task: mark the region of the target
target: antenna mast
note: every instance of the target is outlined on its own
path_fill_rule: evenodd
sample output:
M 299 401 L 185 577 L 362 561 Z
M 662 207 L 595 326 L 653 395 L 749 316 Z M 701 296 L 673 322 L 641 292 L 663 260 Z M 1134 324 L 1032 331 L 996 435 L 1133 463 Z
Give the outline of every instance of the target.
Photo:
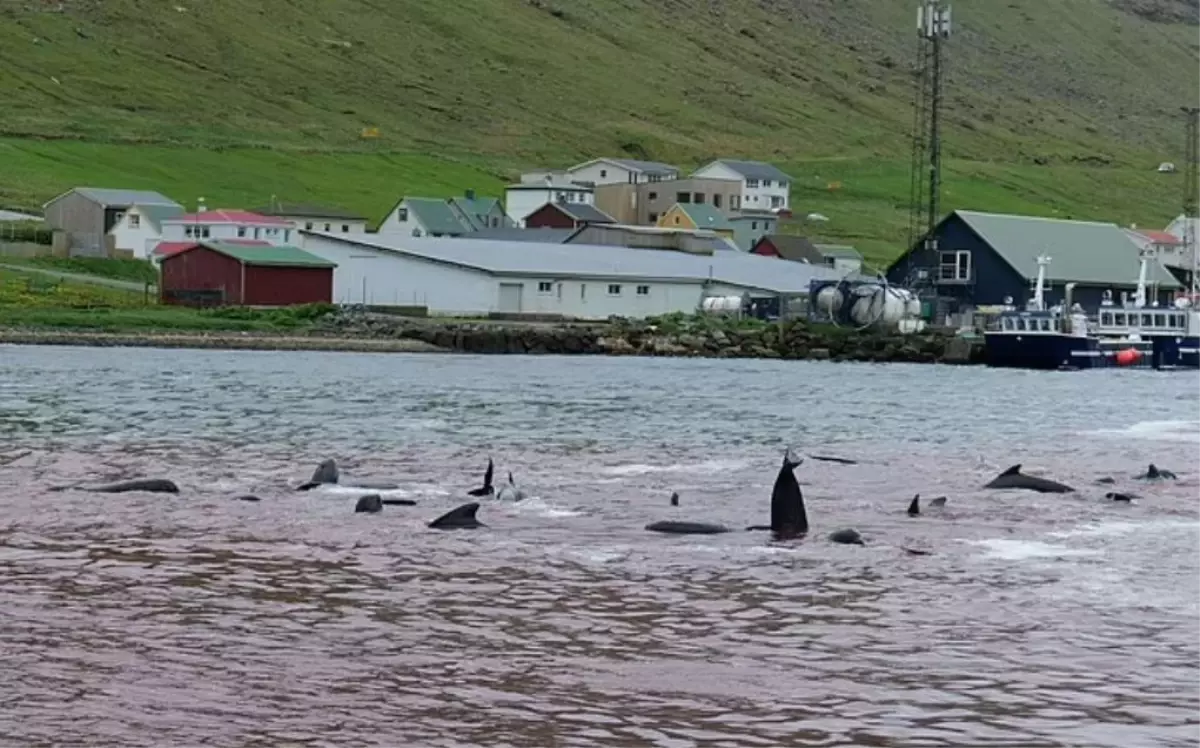
M 909 283 L 914 288 L 934 283 L 938 267 L 937 244 L 934 230 L 940 218 L 941 158 L 941 109 L 943 68 L 942 59 L 942 42 L 949 38 L 951 30 L 951 8 L 940 0 L 923 0 L 917 11 L 918 48 L 916 68 L 914 72 L 915 84 L 914 116 L 911 160 L 910 213 L 908 248 L 912 248 L 923 238 L 923 262 L 910 254 Z M 922 280 L 916 273 L 916 269 L 926 269 L 929 274 Z
M 1182 107 L 1186 117 L 1186 136 L 1184 166 L 1185 170 L 1184 179 L 1183 210 L 1184 217 L 1183 242 L 1186 255 L 1190 260 L 1190 269 L 1191 282 L 1188 292 L 1194 296 L 1200 289 L 1200 281 L 1197 277 L 1198 260 L 1197 255 L 1197 238 L 1196 234 L 1200 201 L 1200 185 L 1198 185 L 1198 171 L 1200 171 L 1200 158 L 1197 151 L 1200 146 L 1200 107 Z

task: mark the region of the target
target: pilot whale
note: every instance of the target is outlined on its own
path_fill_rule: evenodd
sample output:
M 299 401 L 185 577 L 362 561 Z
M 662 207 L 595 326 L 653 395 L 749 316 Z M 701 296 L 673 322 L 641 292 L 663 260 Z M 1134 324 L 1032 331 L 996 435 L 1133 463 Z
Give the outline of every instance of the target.
M 475 497 L 490 496 L 494 494 L 495 490 L 493 485 L 494 467 L 493 459 L 489 458 L 486 470 L 484 476 L 482 486 L 468 491 L 469 495 Z
M 102 493 L 121 493 L 138 491 L 142 492 L 165 493 L 177 494 L 180 490 L 175 483 L 166 479 L 134 479 L 90 487 L 82 486 L 63 486 L 51 488 L 51 491 L 61 491 L 73 489 Z
M 1174 480 L 1178 478 L 1172 471 L 1159 469 L 1155 464 L 1150 463 L 1146 473 L 1136 476 L 1135 479 L 1142 480 Z
M 719 524 L 693 521 L 664 520 L 645 525 L 645 530 L 667 534 L 717 534 L 731 532 L 730 528 Z M 671 506 L 679 507 L 679 496 L 678 492 L 672 492 L 669 502 Z
M 1050 480 L 1021 473 L 1021 464 L 1016 464 L 1001 473 L 983 487 L 994 489 L 1022 489 L 1045 493 L 1068 493 L 1076 491 L 1072 487 Z
M 326 459 L 319 464 L 309 481 L 297 487 L 297 491 L 307 491 L 323 485 L 337 485 L 349 488 L 359 488 L 371 490 L 390 490 L 398 488 L 398 484 L 390 482 L 364 481 L 358 481 L 351 483 L 341 483 L 340 471 L 334 459 Z
M 470 502 L 455 508 L 432 521 L 427 525 L 431 528 L 447 530 L 452 529 L 472 529 L 487 526 L 477 520 L 476 514 L 480 507 L 479 502 Z
M 770 526 L 750 526 L 747 530 L 770 530 L 776 539 L 783 540 L 801 537 L 807 534 L 809 527 L 802 493 L 793 471 L 801 464 L 803 460 L 793 460 L 790 450 L 787 450 L 772 489 Z

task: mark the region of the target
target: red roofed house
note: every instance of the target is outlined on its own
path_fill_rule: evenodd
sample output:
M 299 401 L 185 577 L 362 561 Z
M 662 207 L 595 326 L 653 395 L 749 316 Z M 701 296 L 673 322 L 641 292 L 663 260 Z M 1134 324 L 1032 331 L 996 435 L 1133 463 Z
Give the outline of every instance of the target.
M 209 240 L 189 243 L 161 257 L 160 301 L 167 305 L 200 306 L 284 306 L 332 301 L 334 263 L 290 245 L 275 245 L 259 242 Z
M 202 210 L 198 212 L 161 220 L 161 242 L 170 243 L 211 240 L 256 240 L 272 244 L 288 244 L 295 226 L 292 222 L 278 217 L 261 215 L 245 211 L 224 209 Z M 157 245 L 151 254 L 162 255 Z

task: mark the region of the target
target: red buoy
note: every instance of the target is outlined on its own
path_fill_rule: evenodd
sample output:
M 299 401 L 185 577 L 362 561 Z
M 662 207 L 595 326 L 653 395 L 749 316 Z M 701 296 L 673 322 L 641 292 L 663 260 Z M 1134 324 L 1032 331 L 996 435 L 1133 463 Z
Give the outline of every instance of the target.
M 1134 364 L 1140 360 L 1142 356 L 1141 352 L 1134 348 L 1127 348 L 1117 352 L 1115 356 L 1115 361 L 1118 366 L 1129 366 Z

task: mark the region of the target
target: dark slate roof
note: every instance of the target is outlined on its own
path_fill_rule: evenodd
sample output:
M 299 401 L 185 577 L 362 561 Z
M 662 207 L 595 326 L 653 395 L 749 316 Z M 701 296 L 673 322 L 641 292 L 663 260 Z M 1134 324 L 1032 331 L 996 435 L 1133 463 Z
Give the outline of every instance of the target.
M 554 205 L 564 213 L 578 221 L 589 223 L 616 223 L 615 219 L 611 216 L 592 205 L 585 203 L 557 203 Z
M 180 206 L 177 202 L 157 192 L 153 191 L 84 187 L 78 187 L 73 191 L 99 204 L 112 207 L 128 207 L 134 205 L 159 205 Z
M 487 228 L 465 234 L 461 238 L 474 239 L 482 239 L 512 242 L 525 242 L 559 244 L 563 243 L 577 231 L 577 229 L 527 228 L 501 227 L 503 228 Z
M 814 244 L 815 248 L 826 258 L 833 258 L 852 259 L 863 260 L 862 255 L 854 247 L 846 245 Z
M 1044 254 L 1052 258 L 1045 275 L 1048 281 L 1128 286 L 1137 284 L 1140 262 L 1138 247 L 1117 224 L 986 213 L 960 210 L 953 214 L 962 220 L 1015 270 L 1027 279 L 1035 279 L 1038 271 L 1037 256 Z M 1181 284 L 1158 262 L 1150 262 L 1147 281 L 1166 289 L 1177 289 Z
M 720 163 L 742 175 L 743 177 L 752 179 L 773 180 L 789 182 L 793 181 L 792 177 L 771 164 L 754 161 L 720 159 L 715 163 Z
M 272 205 L 253 209 L 249 211 L 262 215 L 282 217 L 325 218 L 344 220 L 362 221 L 367 220 L 364 216 L 359 215 L 341 208 L 302 203 L 286 203 L 274 202 Z
M 817 265 L 825 265 L 825 260 L 820 250 L 806 237 L 794 235 L 773 234 L 765 236 L 760 241 L 769 240 L 778 251 L 783 259 Z

